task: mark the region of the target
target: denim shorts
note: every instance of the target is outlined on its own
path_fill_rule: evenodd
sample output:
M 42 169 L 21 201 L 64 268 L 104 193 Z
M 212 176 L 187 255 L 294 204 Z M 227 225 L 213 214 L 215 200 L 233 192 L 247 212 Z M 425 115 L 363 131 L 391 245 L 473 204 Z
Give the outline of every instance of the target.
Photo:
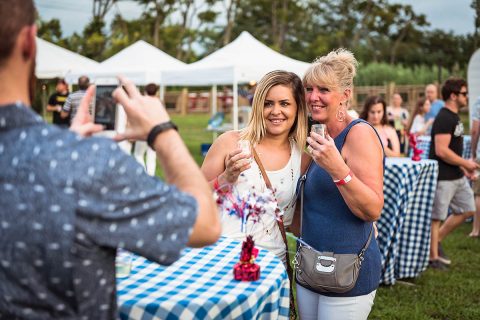
M 475 204 L 473 191 L 469 184 L 467 177 L 463 177 L 455 180 L 442 180 L 438 181 L 432 213 L 432 220 L 445 220 L 448 214 L 449 208 L 453 214 L 462 214 L 468 212 L 475 212 Z

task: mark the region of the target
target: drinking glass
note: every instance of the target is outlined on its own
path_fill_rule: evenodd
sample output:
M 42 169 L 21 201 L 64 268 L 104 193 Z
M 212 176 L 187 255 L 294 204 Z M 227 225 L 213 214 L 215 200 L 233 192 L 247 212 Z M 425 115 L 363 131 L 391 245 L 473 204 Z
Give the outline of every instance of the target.
M 246 140 L 239 140 L 238 143 L 238 148 L 242 150 L 242 152 L 241 153 L 249 156 L 250 158 L 242 160 L 242 162 L 246 163 L 250 163 L 251 161 L 251 157 L 250 142 Z
M 311 132 L 314 132 L 320 135 L 324 138 L 325 138 L 326 129 L 326 125 L 324 124 L 313 124 L 311 127 Z

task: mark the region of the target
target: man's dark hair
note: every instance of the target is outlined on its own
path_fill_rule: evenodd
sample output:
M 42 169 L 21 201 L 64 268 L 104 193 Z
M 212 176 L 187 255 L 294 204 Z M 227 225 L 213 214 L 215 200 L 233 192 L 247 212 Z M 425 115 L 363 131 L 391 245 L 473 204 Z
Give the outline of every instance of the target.
M 158 90 L 158 86 L 157 85 L 153 83 L 150 83 L 145 86 L 145 91 L 148 96 L 155 96 Z
M 20 31 L 24 27 L 33 25 L 35 22 L 35 8 L 32 0 L 1 0 L 0 3 L 0 67 L 4 65 L 5 61 L 9 58 L 13 50 L 15 42 Z
M 67 85 L 66 81 L 64 80 L 66 79 L 61 78 L 57 78 L 56 83 L 57 84 L 62 84 Z
M 88 77 L 86 76 L 81 76 L 78 80 L 78 85 L 80 90 L 87 90 L 90 83 L 90 81 Z
M 460 78 L 451 78 L 446 80 L 442 87 L 441 91 L 443 100 L 446 101 L 449 99 L 451 94 L 453 93 L 458 95 L 460 92 L 462 87 L 466 87 L 467 83 L 464 79 Z

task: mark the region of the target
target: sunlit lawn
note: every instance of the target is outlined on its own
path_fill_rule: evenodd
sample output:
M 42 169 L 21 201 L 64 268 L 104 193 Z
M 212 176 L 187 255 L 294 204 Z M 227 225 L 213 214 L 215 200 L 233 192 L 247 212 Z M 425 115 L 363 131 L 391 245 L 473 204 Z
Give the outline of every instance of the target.
M 471 230 L 471 223 L 466 223 L 449 236 L 443 243 L 444 248 L 452 262 L 450 269 L 445 272 L 429 269 L 416 279 L 410 279 L 407 284 L 398 283 L 393 286 L 382 286 L 377 292 L 375 303 L 370 319 L 480 319 L 480 240 L 466 237 Z

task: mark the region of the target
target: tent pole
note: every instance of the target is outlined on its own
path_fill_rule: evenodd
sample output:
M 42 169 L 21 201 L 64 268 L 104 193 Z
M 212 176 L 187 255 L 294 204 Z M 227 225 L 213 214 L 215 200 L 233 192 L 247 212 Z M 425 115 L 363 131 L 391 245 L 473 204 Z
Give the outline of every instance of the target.
M 211 113 L 213 117 L 217 112 L 217 85 L 213 85 L 211 91 Z
M 233 121 L 233 130 L 238 130 L 238 104 L 238 85 L 236 72 L 236 68 L 234 68 L 233 71 L 233 117 L 232 115 Z
M 159 97 L 162 103 L 165 104 L 164 96 L 165 94 L 165 85 L 163 84 L 160 85 Z
M 211 109 L 212 119 L 217 112 L 217 85 L 213 85 L 211 91 Z M 216 140 L 218 133 L 216 130 L 213 130 L 212 133 L 212 141 Z

